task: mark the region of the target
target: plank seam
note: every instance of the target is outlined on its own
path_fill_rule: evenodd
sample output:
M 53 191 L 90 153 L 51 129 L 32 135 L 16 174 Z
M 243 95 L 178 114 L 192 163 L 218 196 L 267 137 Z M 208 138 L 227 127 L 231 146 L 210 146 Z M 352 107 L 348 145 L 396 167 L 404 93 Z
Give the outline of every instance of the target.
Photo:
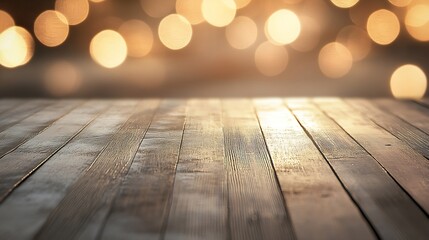
M 267 153 L 270 159 L 270 163 L 272 168 L 274 172 L 275 180 L 277 184 L 278 189 L 281 194 L 281 196 L 283 199 L 283 204 L 286 214 L 287 219 L 290 223 L 292 225 L 291 228 L 291 234 L 293 239 L 297 239 L 294 227 L 293 226 L 293 222 L 291 218 L 289 209 L 288 208 L 286 199 L 282 191 L 282 190 L 279 179 L 278 178 L 277 172 L 272 159 L 271 153 L 267 144 L 265 135 L 262 129 L 259 117 L 257 113 L 256 109 L 254 105 L 254 100 L 252 99 L 251 101 L 253 113 L 258 123 L 258 127 L 260 132 L 262 135 L 264 141 L 264 145 L 267 151 Z
M 333 173 L 349 197 L 350 199 L 355 205 L 363 218 L 376 237 L 377 239 L 381 239 L 381 237 L 369 220 L 367 216 L 363 210 L 352 196 L 341 180 L 339 176 L 333 167 L 330 162 L 323 153 L 313 137 L 310 133 L 304 126 L 295 114 L 293 110 L 289 108 L 288 104 L 283 101 L 283 103 L 287 109 L 291 112 L 293 116 L 309 138 L 317 149 L 323 158 L 327 163 Z
M 429 215 L 423 208 L 404 188 L 391 174 L 371 153 L 352 136 L 333 118 L 328 115 L 325 111 L 320 108 L 318 104 L 312 101 L 313 104 L 326 116 L 330 119 L 338 126 L 355 142 L 373 159 L 374 159 L 377 163 L 387 174 L 399 187 L 411 200 L 424 214 L 425 216 L 429 217 Z M 395 138 L 397 137 L 392 134 Z M 387 133 L 391 134 L 390 132 Z M 418 154 L 422 155 L 419 153 L 418 153 Z
M 109 209 L 98 230 L 96 236 L 95 234 L 95 239 L 101 239 L 102 235 L 102 234 L 107 223 L 108 218 L 111 216 L 112 208 L 112 207 L 116 200 L 119 194 L 123 179 L 122 179 L 116 192 L 115 193 L 115 197 L 114 197 L 109 205 Z M 139 148 L 143 141 L 146 135 L 146 134 L 150 127 L 157 112 L 158 112 L 160 104 L 160 100 L 159 102 L 158 100 L 156 108 L 153 112 L 151 119 L 147 127 L 144 132 L 143 136 L 140 141 L 139 146 L 134 154 L 130 163 L 130 167 L 132 166 L 131 165 L 134 160 Z M 109 145 L 109 143 L 113 140 L 111 140 L 115 135 L 116 134 L 112 134 L 111 138 L 96 157 L 92 163 L 90 165 L 87 170 L 91 168 L 95 162 L 99 157 L 105 150 Z M 129 118 L 118 128 L 117 132 L 127 123 L 128 119 L 132 117 L 132 113 Z M 123 175 L 126 176 L 128 173 L 130 168 L 128 168 L 127 172 Z M 136 103 L 135 107 L 139 104 L 139 103 L 140 102 Z
M 85 101 L 81 103 L 80 103 L 57 118 L 44 128 L 31 136 L 27 139 L 25 139 L 16 146 L 9 150 L 5 153 L 1 155 L 0 154 L 0 159 L 14 151 L 22 145 L 24 144 L 33 138 L 42 133 L 63 117 L 68 114 L 72 111 L 86 103 L 86 101 Z M 28 118 L 38 113 L 37 111 L 36 113 L 35 113 L 31 115 L 19 122 L 12 126 L 10 127 L 12 127 L 23 121 Z M 44 109 L 50 107 L 48 106 L 46 106 Z M 41 112 L 43 109 L 41 111 L 40 109 Z
M 167 205 L 165 210 L 166 214 L 164 217 L 162 225 L 160 231 L 160 239 L 165 239 L 166 232 L 168 225 L 168 220 L 170 213 L 173 198 L 175 182 L 176 181 L 177 167 L 179 163 L 180 159 L 180 153 L 182 149 L 182 147 L 184 136 L 184 132 L 186 127 L 187 119 L 187 114 L 186 109 L 187 111 L 188 100 L 186 100 L 185 103 L 186 106 L 184 119 L 182 127 L 181 137 L 181 141 L 180 141 L 178 153 L 174 171 L 173 182 L 171 188 L 170 193 L 168 197 Z
M 25 175 L 18 181 L 6 192 L 1 196 L 0 197 L 0 203 L 1 203 L 21 184 L 44 164 L 66 145 L 81 132 L 85 128 L 91 123 L 99 116 L 110 108 L 111 107 L 106 107 L 108 108 L 104 109 L 98 113 L 88 122 L 84 125 L 74 134 L 66 141 L 59 147 L 55 150 L 47 157 L 43 160 L 35 167 Z

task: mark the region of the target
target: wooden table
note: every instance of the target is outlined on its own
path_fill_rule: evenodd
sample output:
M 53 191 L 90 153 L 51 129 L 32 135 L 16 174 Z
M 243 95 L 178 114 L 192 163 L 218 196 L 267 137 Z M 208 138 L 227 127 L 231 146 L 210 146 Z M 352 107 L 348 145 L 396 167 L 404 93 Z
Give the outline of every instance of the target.
M 313 99 L 241 99 L 54 100 L 36 99 L 26 100 L 8 99 L 0 100 L 0 239 L 161 239 L 376 239 L 429 239 L 429 100 L 410 101 L 321 98 Z

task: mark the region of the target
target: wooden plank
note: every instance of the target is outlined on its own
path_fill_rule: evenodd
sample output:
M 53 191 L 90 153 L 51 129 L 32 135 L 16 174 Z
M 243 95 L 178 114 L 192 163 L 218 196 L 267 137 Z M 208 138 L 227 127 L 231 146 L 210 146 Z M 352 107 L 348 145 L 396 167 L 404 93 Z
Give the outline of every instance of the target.
M 407 144 L 415 150 L 427 158 L 429 158 L 429 135 L 424 133 L 419 129 L 397 117 L 386 112 L 373 105 L 370 101 L 363 99 L 349 99 L 345 101 L 355 109 L 365 116 L 369 118 L 379 126 L 385 129 Z
M 415 103 L 408 101 L 403 101 L 387 99 L 379 99 L 372 102 L 380 108 L 393 114 L 399 117 L 405 121 L 413 125 L 421 130 L 427 134 L 429 134 L 429 109 Z
M 43 132 L 20 146 L 14 151 L 6 155 L 0 159 L 0 202 L 2 202 L 8 194 L 54 154 L 66 144 L 89 123 L 103 110 L 107 108 L 108 103 L 100 101 L 91 101 L 75 109 L 53 124 Z
M 229 215 L 231 239 L 294 239 L 295 237 L 291 223 L 287 211 L 264 140 L 250 100 L 233 99 L 235 100 L 223 100 L 223 113 L 222 122 L 223 122 L 226 165 L 228 173 L 228 197 Z
M 425 99 L 416 100 L 421 104 L 422 104 L 427 107 L 429 107 L 429 98 L 425 98 Z
M 104 150 L 100 153 L 95 161 L 91 165 L 68 190 L 65 196 L 57 206 L 50 214 L 48 218 L 34 239 L 74 239 L 79 236 L 85 239 L 95 239 L 116 193 L 120 183 L 123 177 L 126 173 L 152 119 L 153 114 L 157 108 L 158 104 L 158 100 L 144 100 L 137 104 L 132 115 L 112 138 Z
M 0 133 L 0 158 L 12 151 L 28 140 L 35 136 L 44 130 L 48 127 L 54 122 L 66 114 L 79 105 L 83 103 L 83 101 L 73 100 L 63 100 L 65 101 L 60 101 L 41 110 L 37 112 L 11 127 Z
M 326 100 L 320 99 L 315 101 L 319 107 L 339 125 L 377 160 L 383 168 L 387 170 L 390 174 L 414 199 L 428 214 L 429 212 L 429 161 L 406 144 L 358 113 L 350 107 L 337 99 L 331 100 Z
M 55 101 L 45 100 L 33 100 L 25 103 L 7 111 L 2 113 L 0 113 L 0 132 L 4 131 L 4 130 L 13 125 L 42 109 L 47 106 L 53 103 Z
M 228 214 L 227 197 L 227 181 L 226 170 L 224 166 L 223 135 L 221 117 L 221 106 L 219 100 L 211 99 L 207 100 L 189 100 L 186 114 L 186 122 L 182 144 L 175 179 L 171 205 L 165 239 L 228 239 L 228 225 L 227 218 Z
M 112 107 L 98 117 L 92 122 L 48 161 L 32 175 L 3 202 L 0 207 L 0 239 L 32 239 L 48 217 L 50 212 L 54 209 L 65 195 L 67 190 L 70 185 L 75 182 L 85 169 L 87 169 L 106 145 L 114 134 L 126 121 L 132 113 L 137 101 L 124 100 L 120 100 L 114 103 Z
M 254 100 L 259 119 L 282 191 L 287 204 L 294 228 L 298 239 L 375 239 L 372 230 L 339 181 L 327 162 L 291 113 L 285 107 L 281 99 Z
M 113 204 L 101 235 L 101 239 L 160 239 L 167 221 L 174 179 L 182 137 L 185 120 L 186 101 L 182 100 L 166 100 L 161 105 L 157 113 L 140 146 L 128 172 L 120 188 L 120 190 Z
M 288 100 L 287 104 L 300 123 L 310 135 L 341 181 L 343 185 L 360 208 L 379 236 L 383 239 L 425 239 L 429 233 L 429 225 L 428 218 L 414 202 L 372 157 L 331 119 L 329 118 L 313 105 L 304 100 Z
M 3 113 L 8 111 L 14 108 L 15 108 L 21 104 L 22 104 L 27 101 L 26 100 L 18 99 L 1 99 L 0 102 L 0 114 L 4 114 Z

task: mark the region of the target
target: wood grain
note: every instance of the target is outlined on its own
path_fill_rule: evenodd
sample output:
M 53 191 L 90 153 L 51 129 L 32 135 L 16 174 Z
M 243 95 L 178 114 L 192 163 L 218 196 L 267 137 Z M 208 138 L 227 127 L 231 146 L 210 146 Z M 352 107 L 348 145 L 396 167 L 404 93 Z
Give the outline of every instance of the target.
M 257 120 L 251 102 L 244 99 L 234 99 L 232 100 L 223 100 L 223 114 L 222 118 L 224 135 L 225 157 L 228 176 L 228 204 L 231 239 L 294 239 L 295 237 L 291 222 L 289 218 L 282 194 L 276 178 L 274 170 Z
M 2 113 L 0 113 L 0 132 L 4 131 L 6 129 L 11 126 L 12 126 L 20 121 L 42 109 L 47 106 L 53 103 L 53 101 L 47 100 L 32 100 L 18 106 Z
M 206 100 L 189 100 L 186 114 L 186 122 L 182 144 L 175 179 L 171 206 L 165 238 L 170 239 L 228 239 L 228 225 L 227 218 L 228 214 L 227 197 L 227 178 L 224 163 L 223 137 L 221 117 L 221 108 L 220 101 L 215 99 L 210 99 Z
M 37 112 L 11 127 L 0 133 L 0 158 L 6 154 L 12 151 L 28 140 L 35 136 L 44 130 L 48 127 L 54 122 L 59 119 L 66 114 L 79 105 L 83 103 L 83 101 L 73 100 L 63 100 L 58 102 L 43 109 Z
M 372 102 L 377 106 L 386 111 L 390 112 L 395 115 L 418 128 L 427 134 L 429 134 L 429 109 L 413 102 L 408 101 L 404 101 L 385 99 L 379 99 Z
M 353 107 L 353 108 L 357 110 L 363 115 L 369 118 L 379 126 L 385 129 L 395 136 L 401 140 L 406 143 L 415 150 L 427 158 L 429 158 L 429 135 L 405 121 L 387 112 L 383 111 L 374 105 L 368 100 L 362 99 L 349 99 L 344 101 Z
M 165 100 L 161 105 L 136 154 L 129 171 L 120 187 L 119 193 L 115 199 L 109 214 L 101 236 L 102 239 L 160 239 L 166 226 L 170 204 L 170 201 L 182 137 L 185 118 L 186 101 L 182 100 Z
M 386 169 L 389 173 L 414 199 L 428 214 L 429 212 L 429 161 L 406 144 L 385 130 L 381 128 L 360 114 L 356 112 L 350 107 L 337 99 L 331 100 L 326 100 L 320 99 L 316 101 L 318 106 L 339 124 L 352 137 L 376 159 L 384 169 Z
M 73 239 L 78 237 L 94 239 L 98 232 L 109 207 L 116 193 L 122 178 L 126 173 L 145 133 L 152 119 L 152 116 L 158 105 L 158 100 L 146 100 L 138 103 L 132 115 L 112 138 L 105 149 L 99 154 L 97 158 L 83 174 L 69 189 L 64 197 L 58 205 L 50 214 L 48 218 L 36 236 L 36 239 Z
M 349 193 L 357 204 L 378 234 L 383 239 L 425 239 L 429 233 L 429 221 L 427 217 L 414 202 L 374 159 L 339 126 L 333 120 L 329 118 L 313 105 L 306 100 L 288 100 L 287 104 L 300 123 L 311 136 L 313 140 L 330 164 L 345 188 Z
M 418 103 L 422 104 L 427 107 L 429 107 L 429 98 L 424 98 L 426 99 L 421 99 L 416 102 L 420 102 Z
M 1 99 L 0 102 L 0 114 L 4 114 L 3 113 L 8 111 L 14 108 L 15 108 L 21 104 L 22 104 L 27 101 L 26 100 L 20 99 Z
M 266 99 L 255 101 L 258 116 L 282 191 L 289 210 L 294 228 L 299 239 L 374 239 L 375 237 L 370 227 L 344 189 L 327 162 L 291 113 L 284 105 L 281 99 Z
M 103 110 L 107 109 L 108 103 L 100 101 L 91 101 L 72 111 L 56 122 L 40 134 L 18 147 L 17 149 L 0 159 L 0 202 L 4 200 L 8 194 L 54 154 L 65 145 L 89 123 Z
M 66 145 L 54 155 L 9 196 L 0 206 L 0 239 L 32 239 L 48 217 L 50 213 L 59 203 L 66 193 L 69 186 L 73 184 L 84 170 L 88 168 L 107 144 L 116 131 L 123 125 L 132 113 L 137 101 L 132 100 L 120 100 L 114 102 L 111 107 L 94 120 Z

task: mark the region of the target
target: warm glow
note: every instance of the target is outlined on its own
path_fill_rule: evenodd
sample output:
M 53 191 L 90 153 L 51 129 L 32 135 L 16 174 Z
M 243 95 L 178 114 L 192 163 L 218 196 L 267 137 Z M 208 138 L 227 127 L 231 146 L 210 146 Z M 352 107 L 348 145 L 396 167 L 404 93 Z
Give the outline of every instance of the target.
M 90 0 L 90 1 L 95 3 L 104 2 L 104 0 Z
M 255 62 L 256 66 L 261 73 L 267 76 L 275 76 L 280 74 L 286 69 L 288 62 L 289 58 L 288 53 L 285 47 L 277 45 L 272 44 L 271 42 L 267 41 L 258 46 L 255 52 Z
M 29 32 L 23 28 L 14 26 L 7 29 L 0 34 L 0 64 L 8 68 L 12 68 L 20 66 L 25 64 L 32 58 L 34 51 L 34 43 L 32 38 Z
M 223 27 L 231 23 L 235 17 L 236 11 L 236 3 L 232 0 L 203 0 L 202 7 L 202 11 L 204 19 L 210 24 L 217 27 Z
M 128 50 L 128 55 L 132 57 L 143 57 L 147 55 L 151 51 L 153 44 L 153 34 L 151 28 L 144 22 L 140 20 L 129 20 L 121 25 L 119 29 L 119 33 L 124 37 L 127 44 Z
M 299 36 L 296 41 L 295 41 L 289 45 L 297 51 L 306 52 L 313 50 L 319 43 L 320 39 L 321 31 L 319 23 L 317 21 L 310 17 L 304 16 L 300 16 L 301 27 L 301 31 Z
M 295 13 L 289 10 L 285 9 L 281 9 L 273 13 L 268 19 L 265 25 L 265 32 L 268 38 L 272 43 L 282 45 L 289 44 L 295 41 L 298 37 L 300 33 L 301 29 L 301 24 L 299 19 Z
M 0 10 L 0 33 L 9 28 L 15 25 L 14 20 L 7 12 Z
M 165 17 L 166 16 L 174 11 L 175 1 L 173 0 L 161 0 L 163 1 L 157 0 L 140 0 L 141 5 L 145 13 L 152 17 L 157 18 Z
M 88 0 L 56 0 L 55 5 L 55 10 L 59 11 L 60 12 L 65 16 L 68 21 L 69 26 L 70 25 L 76 25 L 84 21 L 87 17 L 89 13 L 89 5 Z
M 75 66 L 68 62 L 64 61 L 55 62 L 49 66 L 44 76 L 44 83 L 45 87 L 49 93 L 55 96 L 64 96 L 72 94 L 76 92 L 80 86 L 82 82 L 81 76 L 79 70 Z
M 398 37 L 400 30 L 400 25 L 398 19 L 394 13 L 385 9 L 381 9 L 374 12 L 369 16 L 367 23 L 367 31 L 371 39 L 378 44 L 383 45 L 387 45 L 391 43 Z
M 202 4 L 202 0 L 177 0 L 176 5 L 176 9 L 177 13 L 185 17 L 191 24 L 195 25 L 200 23 L 204 21 L 201 8 Z
M 405 25 L 408 32 L 412 37 L 419 41 L 429 41 L 429 4 L 419 4 L 413 6 L 408 9 L 405 19 Z
M 349 8 L 354 6 L 359 0 L 331 0 L 332 3 L 336 6 L 340 8 Z
M 187 20 L 187 19 L 182 16 L 178 14 L 171 14 L 163 19 L 160 23 L 158 28 L 158 32 L 160 40 L 166 47 L 170 49 L 175 50 L 181 49 L 188 45 L 191 40 L 192 36 L 192 28 L 191 24 Z
M 243 16 L 238 16 L 240 17 L 235 18 L 231 24 L 227 26 L 225 34 L 228 42 L 231 46 L 237 49 L 244 49 L 249 47 L 256 41 L 257 35 L 257 26 L 255 22 L 251 19 L 247 17 Z
M 324 46 L 321 50 L 318 58 L 319 66 L 323 74 L 328 77 L 333 78 L 339 78 L 344 76 L 351 70 L 353 58 L 349 50 L 345 46 L 340 43 L 333 42 Z
M 90 48 L 90 53 L 92 58 L 99 64 L 104 67 L 109 68 L 113 68 L 118 66 L 124 62 L 126 58 L 127 54 L 127 46 L 125 41 L 123 37 L 118 33 L 112 30 L 104 30 L 99 33 L 91 39 Z
M 404 7 L 408 6 L 411 2 L 413 0 L 389 0 L 390 3 L 398 7 Z
M 252 1 L 250 0 L 235 0 L 235 2 L 238 10 L 239 9 L 245 7 Z
M 402 66 L 395 70 L 391 77 L 390 84 L 391 90 L 394 97 L 399 98 L 419 99 L 423 97 L 426 91 L 427 85 L 427 79 L 425 73 L 417 66 L 409 64 Z
M 64 15 L 59 12 L 51 10 L 47 10 L 39 15 L 36 19 L 34 25 L 34 32 L 38 40 L 43 44 L 50 47 L 54 47 L 59 45 L 63 43 L 67 38 L 69 31 L 69 27 L 67 23 L 67 20 Z
M 364 59 L 369 53 L 371 49 L 372 43 L 366 32 L 362 29 L 356 26 L 351 25 L 344 28 L 340 31 L 337 37 L 337 41 L 347 47 L 352 55 L 354 61 L 358 61 Z

